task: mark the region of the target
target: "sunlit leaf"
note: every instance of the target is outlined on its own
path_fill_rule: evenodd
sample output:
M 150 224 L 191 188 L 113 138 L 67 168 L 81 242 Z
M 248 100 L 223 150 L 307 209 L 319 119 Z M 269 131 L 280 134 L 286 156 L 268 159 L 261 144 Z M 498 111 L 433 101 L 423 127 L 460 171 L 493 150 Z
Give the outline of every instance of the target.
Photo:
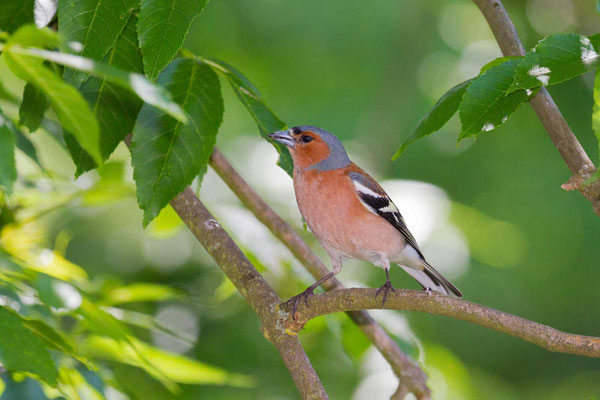
M 248 111 L 257 125 L 260 135 L 267 140 L 267 135 L 276 131 L 282 130 L 286 128 L 286 124 L 279 119 L 266 105 L 261 98 L 259 93 L 246 77 L 230 65 L 218 60 L 212 59 L 206 61 L 218 71 L 226 77 L 234 90 L 237 96 Z M 283 145 L 277 142 L 270 141 L 276 148 L 279 154 L 279 158 L 277 164 L 287 172 L 291 177 L 293 173 L 293 164 L 288 149 Z
M 596 67 L 600 62 L 598 43 L 600 37 L 596 35 L 590 38 L 576 34 L 555 34 L 542 39 L 533 50 L 527 53 L 524 59 L 516 68 L 514 72 L 514 82 L 507 90 L 512 91 L 556 84 L 571 79 Z
M 23 99 L 19 108 L 19 124 L 27 127 L 31 133 L 36 131 L 40 125 L 45 112 L 49 105 L 47 98 L 40 89 L 31 83 L 27 83 L 24 89 L 23 95 Z
M 140 99 L 132 94 L 129 90 L 104 78 L 96 77 L 90 77 L 82 84 L 80 89 L 84 97 L 88 102 L 100 125 L 100 144 L 103 158 L 107 159 L 126 135 L 132 131 L 137 115 L 142 105 Z M 136 29 L 137 17 L 133 14 L 119 36 L 115 44 L 104 58 L 103 63 L 117 68 L 136 73 L 142 72 L 141 54 L 137 45 L 137 36 Z M 77 144 L 74 140 L 66 139 L 67 145 L 77 168 L 76 177 L 88 170 L 95 168 L 96 164 Z
M 141 400 L 173 400 L 177 397 L 149 375 L 144 370 L 124 364 L 114 364 L 114 375 L 116 380 L 119 384 L 120 388 L 129 395 L 132 399 Z
M 119 35 L 128 21 L 130 13 L 140 0 L 59 0 L 59 31 L 64 37 L 67 42 L 76 42 L 81 48 L 80 55 L 97 61 L 102 60 L 109 50 L 115 43 Z M 78 88 L 86 77 L 86 73 L 67 68 L 64 72 L 64 79 Z
M 56 366 L 45 347 L 42 341 L 24 326 L 20 317 L 10 309 L 0 306 L 0 332 L 2 333 L 0 337 L 0 360 L 5 368 L 12 371 L 28 372 L 39 376 L 52 386 L 56 386 L 57 376 L 57 371 Z
M 135 339 L 131 338 L 145 359 L 155 368 L 166 377 L 175 382 L 186 384 L 202 384 L 225 385 L 240 387 L 254 387 L 254 380 L 251 376 L 230 373 L 220 368 L 150 346 Z M 155 371 L 149 371 L 144 364 L 140 362 L 138 355 L 132 350 L 131 346 L 105 337 L 93 336 L 86 340 L 86 350 L 96 357 L 139 367 L 147 371 L 150 375 L 155 376 Z
M 34 6 L 34 0 L 2 0 L 2 10 L 0 13 L 0 31 L 6 31 L 10 33 L 14 32 L 21 25 L 33 22 Z
M 148 232 L 153 236 L 157 238 L 164 238 L 172 236 L 178 232 L 179 228 L 183 227 L 183 222 L 176 212 L 173 209 L 169 204 L 166 207 L 162 209 L 158 216 L 152 221 L 148 227 Z
M 459 137 L 459 141 L 467 137 L 472 136 L 484 131 L 489 131 L 494 129 L 505 122 L 512 113 L 517 109 L 519 105 L 526 101 L 529 97 L 525 90 L 520 90 L 509 94 L 505 93 L 512 83 L 515 69 L 522 61 L 521 59 L 511 59 L 498 65 L 493 66 L 484 73 L 473 80 L 466 90 L 459 107 L 459 115 L 462 127 L 462 131 Z
M 16 179 L 17 175 L 14 152 L 15 144 L 15 130 L 11 121 L 0 111 L 0 186 L 4 187 L 9 193 L 12 189 L 13 184 Z
M 58 6 L 58 0 L 35 0 L 34 9 L 34 19 L 36 26 L 40 28 L 45 27 L 50 23 L 56 14 Z
M 192 22 L 201 12 L 206 4 L 206 0 L 142 0 L 137 30 L 141 49 L 143 54 L 143 63 L 146 74 L 151 80 L 155 80 L 159 74 L 173 59 L 181 47 Z
M 404 142 L 395 153 L 392 159 L 394 160 L 401 156 L 408 146 L 415 141 L 432 133 L 438 130 L 445 125 L 448 120 L 455 114 L 458 109 L 464 94 L 472 80 L 468 80 L 455 86 L 443 95 L 433 107 L 419 122 L 415 130 Z
M 95 400 L 105 400 L 105 397 L 93 386 L 85 379 L 76 368 L 62 367 L 59 370 L 59 382 L 62 393 L 68 399 Z
M 176 59 L 159 75 L 158 82 L 166 86 L 176 102 L 180 104 L 190 118 L 190 124 L 186 125 L 173 119 L 158 109 L 144 105 L 138 116 L 133 134 L 131 146 L 134 176 L 137 186 L 138 203 L 144 211 L 143 221 L 145 226 L 158 215 L 161 210 L 196 177 L 207 163 L 214 146 L 218 129 L 222 120 L 223 106 L 218 78 L 211 68 L 199 61 L 190 59 Z
M 99 145 L 99 132 L 97 122 L 82 96 L 75 88 L 66 84 L 49 69 L 42 65 L 42 59 L 23 54 L 20 46 L 26 46 L 42 44 L 49 45 L 56 39 L 48 29 L 38 29 L 32 25 L 28 25 L 19 29 L 10 39 L 3 55 L 11 71 L 20 78 L 31 83 L 42 91 L 55 111 L 59 120 L 65 129 L 74 135 L 79 143 L 99 164 L 102 160 Z
M 110 305 L 114 305 L 123 303 L 140 302 L 157 302 L 181 296 L 180 292 L 166 285 L 147 283 L 137 283 L 126 286 L 117 287 L 108 292 L 103 299 L 103 303 Z

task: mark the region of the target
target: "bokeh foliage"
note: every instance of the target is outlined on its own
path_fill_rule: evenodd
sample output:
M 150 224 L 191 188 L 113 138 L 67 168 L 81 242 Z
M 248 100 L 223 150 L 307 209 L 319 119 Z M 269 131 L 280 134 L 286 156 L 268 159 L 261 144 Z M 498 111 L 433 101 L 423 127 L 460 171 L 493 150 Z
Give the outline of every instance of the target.
M 469 299 L 573 332 L 597 334 L 599 228 L 589 204 L 580 195 L 563 193 L 559 187 L 569 173 L 529 107 L 516 107 L 527 98 L 521 93 L 544 83 L 523 73 L 519 91 L 509 94 L 520 70 L 529 71 L 546 55 L 541 49 L 517 61 L 501 59 L 480 75 L 481 68 L 500 54 L 476 7 L 470 1 L 374 2 L 215 2 L 144 0 L 139 10 L 137 2 L 102 2 L 120 9 L 107 17 L 112 26 L 76 17 L 68 23 L 86 25 L 89 34 L 61 21 L 61 14 L 77 16 L 95 8 L 99 1 L 58 2 L 58 34 L 21 25 L 34 22 L 33 0 L 20 8 L 2 4 L 16 16 L 0 13 L 3 53 L 0 59 L 2 125 L 1 184 L 7 189 L 2 198 L 2 321 L 21 341 L 2 340 L 4 400 L 48 397 L 162 399 L 297 398 L 296 390 L 274 349 L 260 334 L 255 316 L 189 235 L 168 206 L 151 222 L 172 195 L 202 173 L 210 150 L 198 149 L 197 158 L 168 157 L 143 180 L 134 181 L 128 151 L 120 141 L 136 126 L 134 140 L 153 134 L 137 123 L 157 118 L 155 136 L 187 132 L 190 142 L 208 136 L 208 148 L 217 141 L 253 184 L 266 191 L 273 205 L 298 224 L 286 178 L 266 165 L 275 158 L 272 150 L 249 138 L 256 129 L 263 135 L 291 124 L 311 123 L 332 130 L 346 142 L 352 157 L 382 177 L 427 181 L 443 189 L 451 200 L 449 219 L 465 238 L 470 256 L 456 282 Z M 453 320 L 391 312 L 380 317 L 404 350 L 419 360 L 430 375 L 435 398 L 557 398 L 600 396 L 600 370 L 596 361 L 549 353 L 513 339 Z M 574 78 L 549 89 L 583 145 L 597 162 L 597 145 L 592 129 L 593 82 L 588 72 L 596 64 L 582 64 L 581 40 L 600 31 L 594 1 L 505 2 L 528 49 L 557 37 L 577 49 L 572 68 L 548 80 L 549 85 Z M 393 377 L 345 316 L 331 316 L 312 321 L 300 337 L 332 398 L 373 398 L 376 388 L 393 387 Z M 310 281 L 286 254 L 208 174 L 199 192 L 241 243 L 249 257 L 284 297 L 296 294 Z M 451 103 L 423 132 L 441 131 L 411 146 L 395 164 L 388 161 L 397 147 L 419 126 L 419 120 L 448 89 L 476 76 Z M 377 287 L 383 278 L 371 265 L 350 263 L 341 280 Z M 501 98 L 520 97 L 501 108 L 515 114 L 505 122 L 506 113 L 471 109 L 501 82 Z M 152 8 L 170 4 L 186 14 L 179 19 L 153 18 Z M 134 199 L 146 184 L 158 194 L 158 199 L 150 191 L 143 218 Z M 480 133 L 488 123 L 498 130 L 456 144 L 456 137 Z M 416 287 L 405 275 L 393 270 L 395 286 Z M 224 99 L 203 117 L 203 100 L 215 100 L 215 92 Z M 14 349 L 26 342 L 34 350 L 35 362 Z M 134 171 L 143 161 L 151 152 L 134 153 Z M 194 85 L 195 71 L 203 71 L 207 86 Z M 166 171 L 171 192 L 156 189 Z M 284 149 L 280 163 L 289 171 L 289 156 Z M 197 104 L 186 103 L 187 94 L 200 97 Z M 275 178 L 278 191 L 263 182 Z M 30 45 L 39 49 L 33 53 L 22 50 Z M 238 67 L 255 85 L 230 65 Z

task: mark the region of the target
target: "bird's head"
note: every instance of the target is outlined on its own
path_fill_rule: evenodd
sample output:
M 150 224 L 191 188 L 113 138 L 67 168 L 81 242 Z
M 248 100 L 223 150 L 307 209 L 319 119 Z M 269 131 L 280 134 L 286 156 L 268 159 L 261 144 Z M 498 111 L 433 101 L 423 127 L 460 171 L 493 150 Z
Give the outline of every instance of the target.
M 313 169 L 321 171 L 326 171 L 345 167 L 351 163 L 351 162 L 340 140 L 334 135 L 320 128 L 307 125 L 302 125 L 268 135 L 271 139 L 287 146 L 292 156 L 295 167 L 301 169 Z

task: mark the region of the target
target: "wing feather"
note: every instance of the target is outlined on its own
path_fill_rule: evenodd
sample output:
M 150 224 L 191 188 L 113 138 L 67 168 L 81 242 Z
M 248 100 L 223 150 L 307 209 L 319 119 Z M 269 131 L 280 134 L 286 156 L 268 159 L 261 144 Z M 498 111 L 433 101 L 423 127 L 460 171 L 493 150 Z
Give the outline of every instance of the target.
M 403 218 L 398 209 L 378 183 L 373 180 L 370 176 L 357 172 L 350 172 L 348 175 L 354 185 L 356 194 L 359 199 L 366 208 L 373 213 L 383 218 L 395 227 L 402 235 L 408 244 L 414 248 L 424 260 L 424 257 L 414 237 L 409 230 Z

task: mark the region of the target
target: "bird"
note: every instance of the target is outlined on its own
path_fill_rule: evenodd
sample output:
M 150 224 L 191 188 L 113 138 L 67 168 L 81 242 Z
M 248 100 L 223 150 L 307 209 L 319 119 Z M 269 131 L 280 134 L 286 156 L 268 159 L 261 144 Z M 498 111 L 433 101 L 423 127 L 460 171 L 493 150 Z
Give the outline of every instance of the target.
M 340 272 L 345 258 L 367 261 L 385 270 L 386 281 L 376 292 L 375 298 L 383 292 L 383 308 L 389 292 L 396 292 L 389 278 L 390 264 L 397 264 L 410 275 L 427 291 L 433 291 L 452 297 L 462 297 L 462 292 L 429 264 L 395 204 L 378 183 L 366 172 L 351 161 L 341 141 L 332 133 L 314 126 L 302 125 L 269 134 L 269 138 L 289 148 L 293 163 L 293 183 L 297 204 L 305 223 L 331 258 L 332 270 L 300 294 L 291 298 L 294 316 L 298 302 L 303 299 L 308 307 L 308 297 L 324 282 Z

